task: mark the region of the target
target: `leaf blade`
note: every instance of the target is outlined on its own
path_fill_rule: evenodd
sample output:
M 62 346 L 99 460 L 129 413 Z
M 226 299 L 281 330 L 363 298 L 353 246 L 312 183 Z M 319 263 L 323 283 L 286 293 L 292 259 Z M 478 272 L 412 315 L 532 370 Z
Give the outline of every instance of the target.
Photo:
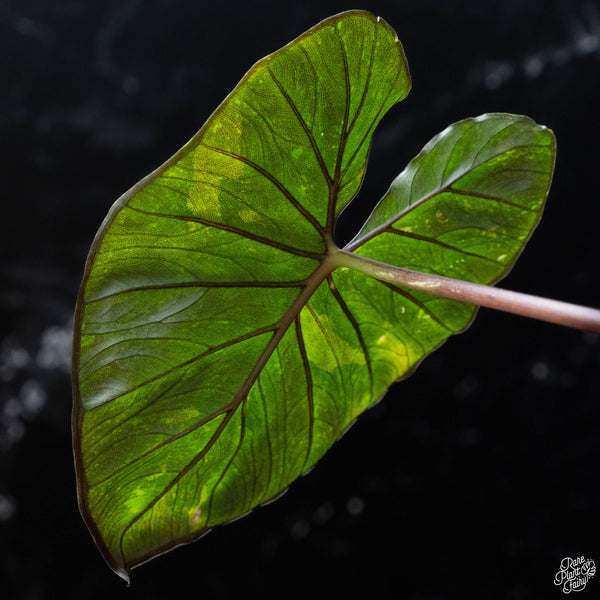
M 549 187 L 553 171 L 555 151 L 555 140 L 551 131 L 536 124 L 527 117 L 502 113 L 491 113 L 455 123 L 433 138 L 420 153 L 394 181 L 388 191 L 377 205 L 361 230 L 345 248 L 353 251 L 373 237 L 404 217 L 407 212 L 426 202 L 431 207 L 433 198 L 444 193 L 467 194 L 469 185 L 474 185 L 477 174 L 486 174 L 486 165 L 489 161 L 505 159 L 518 148 L 528 148 L 533 152 L 537 149 L 540 153 L 537 159 L 527 156 L 536 164 L 543 161 L 544 167 L 539 182 L 531 182 L 527 177 L 514 177 L 506 165 L 489 170 L 488 174 L 497 172 L 502 179 L 498 184 L 518 186 L 531 185 L 536 195 L 532 207 L 527 202 L 527 196 L 516 207 L 536 213 L 539 219 Z M 510 205 L 510 201 L 496 195 L 489 198 Z M 505 191 L 513 195 L 527 192 L 525 188 Z M 468 188 L 461 189 L 456 185 L 462 185 Z
M 418 271 L 485 284 L 494 284 L 509 272 L 540 220 L 553 175 L 556 145 L 553 132 L 526 117 L 501 113 L 491 113 L 455 123 L 433 138 L 394 181 L 354 239 L 344 249 L 378 261 Z M 422 350 L 415 344 L 408 354 L 413 357 L 403 377 L 412 372 L 423 358 L 453 334 L 462 332 L 471 324 L 476 312 L 476 306 L 418 291 L 399 288 L 381 282 L 374 284 L 365 275 L 349 274 L 351 287 L 373 286 L 373 295 L 381 295 L 383 288 L 393 289 L 396 294 L 391 306 L 378 308 L 381 315 L 396 314 L 395 327 L 403 328 L 404 317 L 398 318 L 398 314 L 409 315 L 424 329 Z M 405 330 L 404 337 L 410 340 L 415 335 Z
M 332 268 L 326 257 L 336 215 L 359 187 L 372 130 L 385 111 L 408 92 L 410 82 L 402 50 L 390 26 L 367 13 L 352 11 L 327 20 L 253 67 L 198 133 L 180 152 L 118 200 L 105 220 L 92 246 L 77 305 L 74 353 L 74 441 L 81 511 L 108 564 L 125 579 L 132 567 L 179 544 L 198 537 L 215 524 L 231 520 L 277 494 L 319 458 L 355 415 L 351 409 L 338 416 L 333 394 L 328 405 L 313 400 L 335 382 L 324 372 L 313 372 L 319 356 L 332 352 L 331 328 L 312 296 L 328 295 L 326 279 Z M 293 87 L 288 79 L 297 70 L 313 77 L 312 83 Z M 375 67 L 378 54 L 385 58 L 386 69 Z M 324 412 L 327 435 L 322 435 L 320 413 Z M 298 402 L 296 389 L 305 389 L 305 401 Z M 309 340 L 311 331 L 317 331 L 318 345 Z M 295 446 L 289 440 L 300 437 L 305 441 Z M 297 97 L 309 89 L 309 99 Z

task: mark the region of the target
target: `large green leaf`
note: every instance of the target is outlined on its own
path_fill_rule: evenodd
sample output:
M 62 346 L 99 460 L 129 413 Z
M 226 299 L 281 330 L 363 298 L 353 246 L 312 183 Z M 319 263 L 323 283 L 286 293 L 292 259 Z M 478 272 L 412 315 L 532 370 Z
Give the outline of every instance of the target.
M 280 493 L 322 456 L 359 414 L 378 400 L 391 383 L 410 372 L 424 355 L 470 323 L 475 307 L 391 286 L 337 265 L 333 234 L 336 217 L 357 192 L 363 176 L 372 131 L 385 112 L 408 93 L 410 82 L 402 49 L 390 26 L 368 13 L 353 10 L 324 21 L 287 46 L 256 64 L 197 134 L 182 150 L 116 202 L 96 236 L 89 256 L 77 306 L 73 361 L 75 453 L 81 511 L 108 564 L 126 579 L 131 568 L 179 544 L 194 540 L 213 526 L 230 521 Z M 458 123 L 430 142 L 395 182 L 348 249 L 390 263 L 486 283 L 505 275 L 537 222 L 550 183 L 554 153 L 553 134 L 524 117 L 496 114 Z

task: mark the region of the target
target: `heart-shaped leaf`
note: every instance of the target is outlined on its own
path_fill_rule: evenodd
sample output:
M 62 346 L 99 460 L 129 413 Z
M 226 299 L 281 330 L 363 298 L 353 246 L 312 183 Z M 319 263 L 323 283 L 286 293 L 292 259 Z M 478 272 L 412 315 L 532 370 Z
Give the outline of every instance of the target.
M 213 526 L 230 521 L 276 496 L 317 461 L 356 417 L 383 395 L 391 383 L 409 373 L 424 355 L 471 322 L 475 307 L 388 285 L 337 265 L 333 233 L 336 217 L 360 188 L 373 129 L 386 111 L 408 93 L 410 82 L 402 49 L 390 26 L 368 13 L 353 10 L 324 21 L 288 45 L 256 64 L 185 148 L 115 202 L 92 245 L 77 305 L 73 362 L 74 408 L 73 425 L 80 508 L 109 566 L 126 579 L 131 568 L 175 546 L 196 539 Z M 553 169 L 554 145 L 552 133 L 521 116 L 490 115 L 456 124 L 434 139 L 397 179 L 348 249 L 390 263 L 486 283 L 505 275 L 538 221 Z

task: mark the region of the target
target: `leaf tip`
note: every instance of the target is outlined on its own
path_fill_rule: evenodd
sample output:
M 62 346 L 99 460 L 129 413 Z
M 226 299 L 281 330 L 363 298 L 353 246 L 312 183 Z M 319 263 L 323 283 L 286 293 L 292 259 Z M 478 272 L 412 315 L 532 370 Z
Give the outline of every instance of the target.
M 124 580 L 128 588 L 129 587 L 131 586 L 131 575 L 130 571 L 122 567 L 118 567 L 114 566 L 112 568 L 116 575 L 117 575 L 122 579 Z

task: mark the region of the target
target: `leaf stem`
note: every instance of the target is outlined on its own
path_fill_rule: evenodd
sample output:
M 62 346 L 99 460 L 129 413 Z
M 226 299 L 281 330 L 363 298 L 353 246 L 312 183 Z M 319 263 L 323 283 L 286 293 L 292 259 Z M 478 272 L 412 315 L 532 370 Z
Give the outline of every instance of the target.
M 600 310 L 578 305 L 489 286 L 411 270 L 376 261 L 338 248 L 331 257 L 337 266 L 351 268 L 377 279 L 412 289 L 424 291 L 435 295 L 470 303 L 561 325 L 600 334 Z

